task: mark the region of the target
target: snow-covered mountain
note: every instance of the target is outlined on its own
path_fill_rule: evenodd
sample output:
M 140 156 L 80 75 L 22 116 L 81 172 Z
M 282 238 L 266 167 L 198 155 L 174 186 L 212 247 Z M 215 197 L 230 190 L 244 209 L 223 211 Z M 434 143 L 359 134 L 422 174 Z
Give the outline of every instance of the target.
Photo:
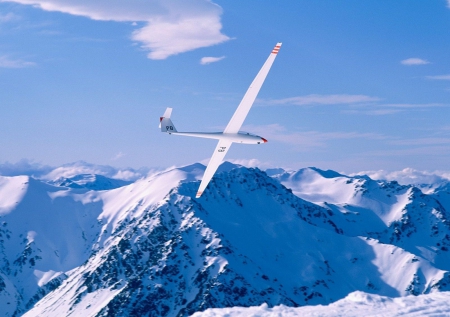
M 417 187 L 400 185 L 395 182 L 375 181 L 363 176 L 350 177 L 333 172 L 310 168 L 288 173 L 280 169 L 266 172 L 225 163 L 200 199 L 194 197 L 205 166 L 198 164 L 168 170 L 121 186 L 81 186 L 94 178 L 85 175 L 50 184 L 28 176 L 0 177 L 0 314 L 12 316 L 187 316 L 207 308 L 241 306 L 284 305 L 293 307 L 315 304 L 328 304 L 344 298 L 355 290 L 391 297 L 432 293 L 450 290 L 449 234 L 448 193 L 444 187 L 425 194 Z
M 282 305 L 269 308 L 267 304 L 263 304 L 259 306 L 253 307 L 214 308 L 201 312 L 196 313 L 191 317 L 245 317 L 249 316 L 268 317 L 278 316 L 301 317 L 335 317 L 339 316 L 346 317 L 358 317 L 363 316 L 368 317 L 397 316 L 420 317 L 447 317 L 450 313 L 449 305 L 450 297 L 450 292 L 445 292 L 421 295 L 417 296 L 409 296 L 394 298 L 356 291 L 350 294 L 344 298 L 328 305 L 317 305 L 298 307 L 295 308 Z
M 395 245 L 432 262 L 438 267 L 445 270 L 450 270 L 450 255 L 448 251 L 450 247 L 450 197 L 447 186 L 437 188 L 429 195 L 424 194 L 419 188 L 412 185 L 401 185 L 394 181 L 375 181 L 366 176 L 349 177 L 332 171 L 323 171 L 313 168 L 307 168 L 294 172 L 280 174 L 273 176 L 287 187 L 292 189 L 297 196 L 322 206 L 329 211 L 322 219 L 315 218 L 311 219 L 318 225 L 322 222 L 329 222 L 335 224 L 337 230 L 346 235 L 355 236 L 364 236 L 374 238 L 383 243 Z
M 74 188 L 85 188 L 95 190 L 108 190 L 117 188 L 133 183 L 130 181 L 126 181 L 118 179 L 114 179 L 106 177 L 102 175 L 92 174 L 81 174 L 69 178 L 61 177 L 55 180 L 48 181 L 48 183 L 53 185 Z

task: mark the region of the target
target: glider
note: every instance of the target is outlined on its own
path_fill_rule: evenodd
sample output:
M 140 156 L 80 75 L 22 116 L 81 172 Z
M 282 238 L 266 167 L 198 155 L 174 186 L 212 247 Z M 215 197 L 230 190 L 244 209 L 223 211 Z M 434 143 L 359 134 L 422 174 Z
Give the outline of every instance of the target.
M 266 143 L 267 140 L 259 136 L 239 131 L 248 113 L 256 98 L 281 46 L 282 43 L 277 43 L 266 61 L 251 84 L 235 112 L 228 124 L 223 132 L 206 133 L 202 132 L 178 132 L 170 119 L 173 108 L 167 108 L 164 114 L 160 119 L 160 127 L 162 132 L 177 135 L 215 139 L 219 140 L 217 145 L 206 169 L 197 193 L 195 198 L 199 198 L 203 193 L 214 174 L 223 160 L 232 143 L 253 144 L 259 144 Z

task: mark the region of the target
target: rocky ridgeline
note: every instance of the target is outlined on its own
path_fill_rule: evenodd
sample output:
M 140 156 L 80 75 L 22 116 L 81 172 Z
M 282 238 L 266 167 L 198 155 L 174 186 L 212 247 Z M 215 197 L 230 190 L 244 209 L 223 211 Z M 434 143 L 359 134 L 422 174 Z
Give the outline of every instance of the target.
M 88 316 L 187 316 L 211 307 L 275 305 L 299 306 L 309 304 L 326 304 L 340 299 L 356 290 L 388 296 L 399 296 L 450 290 L 449 231 L 448 213 L 436 192 L 426 195 L 415 186 L 402 186 L 395 182 L 374 181 L 367 177 L 349 177 L 330 171 L 306 169 L 291 173 L 279 173 L 270 177 L 261 170 L 227 166 L 225 171 L 216 175 L 201 199 L 196 199 L 198 164 L 191 168 L 174 169 L 121 187 L 100 191 L 61 184 L 54 186 L 32 179 L 19 182 L 13 178 L 3 178 L 3 192 L 24 191 L 15 204 L 3 209 L 0 221 L 0 313 L 6 316 L 60 316 L 72 314 Z

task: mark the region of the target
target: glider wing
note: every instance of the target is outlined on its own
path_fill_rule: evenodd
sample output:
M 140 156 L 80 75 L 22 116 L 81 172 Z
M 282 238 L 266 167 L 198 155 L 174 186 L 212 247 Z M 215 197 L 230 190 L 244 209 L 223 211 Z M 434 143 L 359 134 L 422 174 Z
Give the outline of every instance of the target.
M 251 84 L 239 105 L 235 112 L 224 131 L 224 133 L 238 133 L 246 117 L 258 94 L 262 86 L 282 44 L 283 43 L 277 43 L 266 61 Z
M 228 151 L 232 143 L 231 141 L 225 140 L 219 140 L 219 141 L 216 147 L 203 176 L 202 180 L 197 193 L 196 198 L 200 197 L 212 178 L 219 166 L 222 162 L 224 157 Z

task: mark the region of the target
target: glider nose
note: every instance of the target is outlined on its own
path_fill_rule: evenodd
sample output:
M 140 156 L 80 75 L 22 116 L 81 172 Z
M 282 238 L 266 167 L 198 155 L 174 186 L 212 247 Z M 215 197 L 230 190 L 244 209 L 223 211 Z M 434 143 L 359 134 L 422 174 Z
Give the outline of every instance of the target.
M 264 138 L 261 137 L 261 139 L 262 139 L 264 143 L 265 143 L 269 142 Z

